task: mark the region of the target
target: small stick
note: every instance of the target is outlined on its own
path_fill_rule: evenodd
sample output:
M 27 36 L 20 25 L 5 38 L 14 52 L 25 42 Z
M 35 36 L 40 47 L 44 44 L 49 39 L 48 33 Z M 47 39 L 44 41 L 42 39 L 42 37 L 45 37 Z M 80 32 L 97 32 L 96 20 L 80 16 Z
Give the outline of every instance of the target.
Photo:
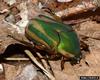
M 5 10 L 0 11 L 0 14 L 3 14 L 10 11 L 7 9 L 3 9 Z
M 49 72 L 38 62 L 34 56 L 29 50 L 25 50 L 25 52 L 29 57 L 38 67 L 42 69 L 45 74 L 46 75 L 47 75 L 50 80 L 55 80 L 55 77 Z
M 48 70 L 49 69 L 50 69 L 47 64 L 45 60 L 44 60 L 42 56 L 39 52 L 35 53 L 38 55 L 42 62 L 44 67 Z
M 46 70 L 50 72 L 54 75 L 54 73 L 52 69 L 48 60 L 46 61 L 47 60 L 43 59 L 43 57 L 39 52 L 35 53 L 38 55 L 41 60 L 43 65 Z
M 7 57 L 9 58 L 4 58 L 4 60 L 13 61 L 29 61 L 31 59 L 27 58 L 13 58 Z

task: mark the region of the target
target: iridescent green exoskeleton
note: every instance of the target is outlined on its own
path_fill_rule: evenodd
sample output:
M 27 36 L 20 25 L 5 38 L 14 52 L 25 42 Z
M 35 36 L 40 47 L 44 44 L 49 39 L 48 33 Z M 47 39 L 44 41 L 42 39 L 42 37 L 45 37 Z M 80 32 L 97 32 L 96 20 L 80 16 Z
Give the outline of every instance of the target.
M 28 27 L 26 27 L 25 33 L 28 39 L 29 39 L 38 46 L 41 46 L 41 48 L 50 53 L 51 52 L 55 52 L 52 54 L 59 54 L 57 55 L 61 54 L 64 58 L 75 60 L 77 61 L 78 60 L 79 62 L 81 54 L 80 47 L 80 45 L 79 40 L 76 33 L 73 29 L 72 26 L 68 25 L 65 24 L 61 22 L 56 22 L 58 21 L 54 20 L 53 19 L 46 16 L 43 16 L 43 15 L 39 17 L 34 19 L 29 23 Z

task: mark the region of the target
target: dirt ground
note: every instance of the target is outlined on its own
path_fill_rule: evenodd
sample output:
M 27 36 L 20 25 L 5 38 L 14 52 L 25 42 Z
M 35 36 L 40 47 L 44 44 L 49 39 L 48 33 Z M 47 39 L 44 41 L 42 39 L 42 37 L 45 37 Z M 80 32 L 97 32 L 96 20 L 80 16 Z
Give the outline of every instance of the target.
M 100 42 L 100 26 L 99 19 L 97 21 L 92 19 L 91 16 L 93 17 L 98 16 L 98 19 L 100 16 L 100 9 L 97 9 L 97 10 L 93 12 L 94 11 L 89 11 L 81 14 L 77 14 L 73 16 L 69 17 L 68 16 L 65 20 L 65 23 L 76 22 L 74 26 L 73 24 L 73 28 L 75 28 L 76 32 L 78 35 L 80 40 L 84 37 L 80 35 L 85 35 L 91 37 L 83 40 L 89 47 L 90 53 L 85 53 L 85 59 L 81 59 L 80 63 L 72 66 L 69 62 L 66 62 L 64 66 L 64 70 L 61 70 L 60 64 L 61 60 L 55 61 L 49 61 L 50 64 L 55 76 L 56 80 L 80 80 L 80 76 L 100 76 Z M 1 73 L 0 74 L 0 80 L 49 80 L 45 75 L 38 71 L 38 68 L 30 61 L 2 61 L 2 55 L 0 60 L 1 64 L 3 64 L 4 71 Z M 8 49 L 9 48 L 7 48 L 9 44 L 14 44 L 17 42 L 11 38 L 7 37 L 8 34 L 12 34 L 11 33 L 16 31 L 15 28 L 11 27 L 11 25 L 9 25 L 3 21 L 5 17 L 6 13 L 3 14 L 0 14 L 0 53 L 1 55 L 6 54 L 9 58 L 9 55 L 13 54 L 18 54 L 20 57 L 20 53 L 23 53 L 22 49 L 21 49 L 17 47 Z M 17 12 L 16 13 L 12 13 L 13 15 L 17 14 Z M 6 5 L 4 6 L 8 8 L 8 6 Z M 16 52 L 16 49 L 20 50 Z M 83 21 L 84 22 L 79 22 L 79 21 Z M 2 4 L 0 1 L 0 5 Z M 19 20 L 19 18 L 16 19 Z M 94 37 L 96 39 L 93 39 Z M 88 65 L 86 63 L 87 61 Z M 91 38 L 92 36 L 93 38 Z M 5 51 L 6 49 L 6 53 Z M 1 9 L 2 11 L 2 8 Z M 30 73 L 32 74 L 29 74 Z

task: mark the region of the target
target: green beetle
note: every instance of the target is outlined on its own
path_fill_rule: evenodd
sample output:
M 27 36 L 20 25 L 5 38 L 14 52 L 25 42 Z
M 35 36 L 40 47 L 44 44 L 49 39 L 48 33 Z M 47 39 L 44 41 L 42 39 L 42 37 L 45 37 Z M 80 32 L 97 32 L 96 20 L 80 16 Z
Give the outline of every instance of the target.
M 37 46 L 39 46 L 39 50 L 40 49 L 47 51 L 48 53 L 52 52 L 53 55 L 62 55 L 62 57 L 66 60 L 74 60 L 72 61 L 76 62 L 80 61 L 81 57 L 80 43 L 76 33 L 73 29 L 72 26 L 64 24 L 65 23 L 59 22 L 53 19 L 46 16 L 41 15 L 41 16 L 38 17 L 40 18 L 36 18 L 32 20 L 29 23 L 28 27 L 26 27 L 25 31 L 26 37 L 30 40 Z

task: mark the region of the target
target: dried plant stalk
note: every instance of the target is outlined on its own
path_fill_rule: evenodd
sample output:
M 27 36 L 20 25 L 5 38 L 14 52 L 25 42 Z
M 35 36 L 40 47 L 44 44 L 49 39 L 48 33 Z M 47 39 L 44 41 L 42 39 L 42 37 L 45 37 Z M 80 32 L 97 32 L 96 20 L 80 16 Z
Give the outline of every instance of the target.
M 28 61 L 30 59 L 28 58 L 13 58 L 7 57 L 9 58 L 5 58 L 3 59 L 10 61 L 8 60 L 13 61 Z
M 52 70 L 50 65 L 48 60 L 47 62 L 44 58 L 43 60 L 44 57 L 38 52 L 36 53 L 41 60 L 42 63 L 45 69 L 50 72 L 54 75 L 53 70 Z
M 33 55 L 29 50 L 25 50 L 25 52 L 29 57 L 38 67 L 42 69 L 45 74 L 46 75 L 47 75 L 50 80 L 55 80 L 54 76 L 43 67 L 36 59 Z
M 41 54 L 39 52 L 35 53 L 39 56 L 39 59 L 40 57 L 44 67 L 48 70 L 49 69 L 47 63 L 44 59 L 41 58 L 43 58 Z

